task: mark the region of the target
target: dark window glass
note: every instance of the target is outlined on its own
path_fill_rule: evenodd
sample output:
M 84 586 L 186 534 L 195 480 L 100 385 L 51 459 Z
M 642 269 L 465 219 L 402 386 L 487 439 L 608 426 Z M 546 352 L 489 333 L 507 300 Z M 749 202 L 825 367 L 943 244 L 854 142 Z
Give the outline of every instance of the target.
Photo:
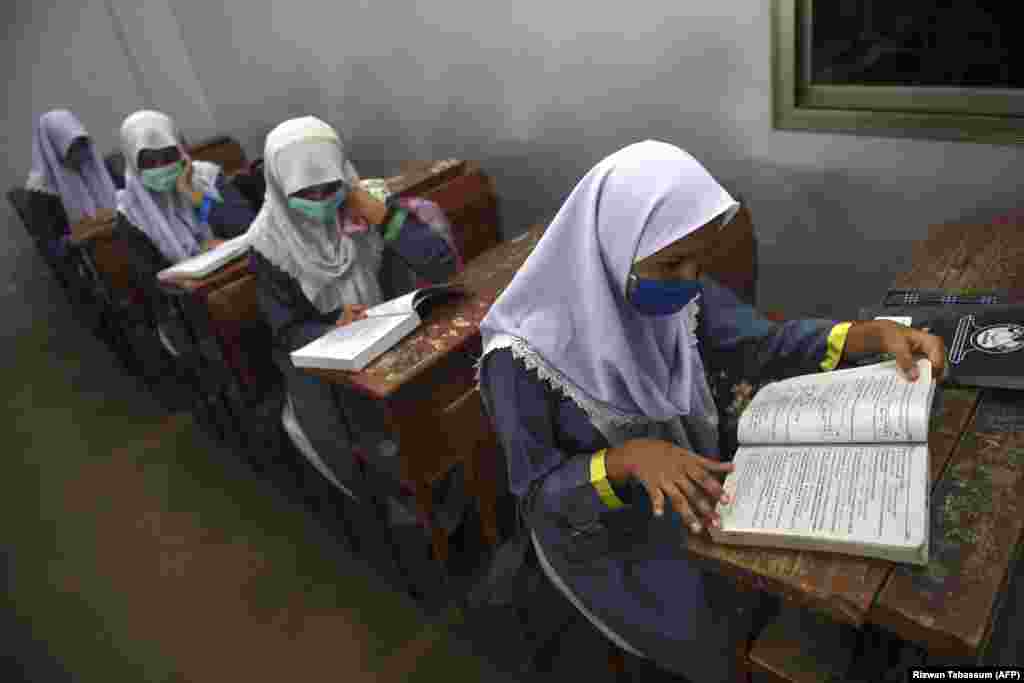
M 811 71 L 813 84 L 844 85 L 944 86 L 986 88 L 1024 88 L 1024 72 L 1021 68 L 1023 40 L 1011 38 L 1011 31 L 1020 24 L 1013 22 L 1017 4 L 1000 0 L 886 0 L 831 0 L 813 3 L 811 34 Z

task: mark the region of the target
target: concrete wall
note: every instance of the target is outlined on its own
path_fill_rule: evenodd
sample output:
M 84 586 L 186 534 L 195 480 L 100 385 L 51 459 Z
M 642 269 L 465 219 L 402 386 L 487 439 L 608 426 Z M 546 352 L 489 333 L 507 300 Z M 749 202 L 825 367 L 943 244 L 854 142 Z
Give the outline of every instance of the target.
M 761 306 L 791 313 L 852 315 L 860 303 L 876 300 L 930 223 L 985 216 L 1023 204 L 1017 193 L 1024 162 L 1018 147 L 774 131 L 771 126 L 770 3 L 753 0 L 703 0 L 681 4 L 646 0 L 623 4 L 559 3 L 524 0 L 514 3 L 468 3 L 446 0 L 394 3 L 239 0 L 167 3 L 169 12 L 159 7 L 165 0 L 140 3 L 163 37 L 147 57 L 139 39 L 128 49 L 143 66 L 133 68 L 149 80 L 154 58 L 169 70 L 156 85 L 184 93 L 173 111 L 180 119 L 192 101 L 197 128 L 212 120 L 217 129 L 240 137 L 251 157 L 260 155 L 266 131 L 285 118 L 312 113 L 334 123 L 351 141 L 351 153 L 364 176 L 389 173 L 401 159 L 455 156 L 480 160 L 496 179 L 503 201 L 506 235 L 513 236 L 538 217 L 553 212 L 578 179 L 595 161 L 627 143 L 650 137 L 670 141 L 691 151 L 750 204 L 761 241 Z M 103 42 L 111 36 L 98 19 L 80 28 L 95 32 L 97 40 L 77 41 L 64 54 L 49 55 L 40 70 L 44 75 L 125 58 Z M 117 112 L 130 110 L 129 66 L 120 65 L 96 87 L 105 94 L 88 101 L 81 86 L 71 104 L 90 114 L 97 101 L 118 102 Z M 57 12 L 33 13 L 22 49 L 32 51 L 42 32 L 72 23 Z M 23 146 L 32 119 L 27 112 L 8 124 L 9 147 Z M 21 174 L 28 157 L 11 154 L 12 178 Z M 30 83 L 33 70 L 15 66 L 12 75 Z M 48 107 L 49 99 L 36 97 L 30 107 Z

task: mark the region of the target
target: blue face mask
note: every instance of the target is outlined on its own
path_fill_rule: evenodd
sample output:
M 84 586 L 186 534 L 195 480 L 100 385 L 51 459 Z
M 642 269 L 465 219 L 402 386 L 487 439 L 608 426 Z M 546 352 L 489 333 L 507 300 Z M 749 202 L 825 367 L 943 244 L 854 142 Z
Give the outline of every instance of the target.
M 701 292 L 701 285 L 699 281 L 686 279 L 678 280 L 661 280 L 641 278 L 631 272 L 628 279 L 627 288 L 627 300 L 642 314 L 652 316 L 663 316 L 677 314 Z
M 327 224 L 333 221 L 338 211 L 343 204 L 347 194 L 346 188 L 342 187 L 336 194 L 326 199 L 317 201 L 304 199 L 299 197 L 289 197 L 288 204 L 290 208 L 314 220 Z

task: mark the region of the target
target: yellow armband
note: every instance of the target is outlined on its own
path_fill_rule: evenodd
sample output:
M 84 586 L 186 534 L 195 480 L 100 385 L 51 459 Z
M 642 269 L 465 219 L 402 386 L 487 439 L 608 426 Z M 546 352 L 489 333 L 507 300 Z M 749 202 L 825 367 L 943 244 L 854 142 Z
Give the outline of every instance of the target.
M 590 462 L 590 480 L 603 503 L 610 509 L 616 509 L 622 507 L 624 504 L 615 493 L 607 476 L 605 461 L 606 449 L 602 449 L 592 456 Z
M 833 370 L 837 367 L 842 356 L 849 330 L 852 325 L 851 321 L 835 325 L 830 331 L 827 342 L 827 347 L 825 359 L 821 363 L 822 370 L 827 371 Z

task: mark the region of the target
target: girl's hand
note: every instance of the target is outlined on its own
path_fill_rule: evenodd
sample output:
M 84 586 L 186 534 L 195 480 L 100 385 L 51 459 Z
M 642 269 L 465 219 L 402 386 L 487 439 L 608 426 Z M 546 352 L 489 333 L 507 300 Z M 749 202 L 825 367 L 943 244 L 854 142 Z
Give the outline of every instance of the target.
M 368 306 L 359 304 L 345 304 L 337 322 L 336 326 L 341 327 L 357 320 L 363 319 L 367 317 L 365 312 Z
M 926 356 L 931 363 L 935 381 L 941 380 L 945 372 L 946 349 L 942 338 L 924 331 L 913 329 L 888 320 L 873 320 L 854 323 L 848 331 L 844 353 L 891 353 L 895 355 L 897 364 L 906 377 L 911 381 L 917 381 L 918 373 L 914 356 Z
M 700 533 L 705 524 L 718 525 L 720 521 L 715 509 L 717 502 L 729 503 L 729 498 L 715 475 L 733 471 L 734 467 L 731 463 L 723 463 L 700 456 L 666 441 L 644 438 L 629 440 L 620 447 L 609 449 L 604 458 L 609 479 L 620 483 L 631 477 L 640 481 L 647 490 L 655 515 L 663 515 L 666 496 L 693 533 Z
M 346 199 L 346 204 L 357 216 L 361 217 L 370 225 L 380 225 L 387 216 L 387 208 L 385 204 L 376 199 L 360 186 L 356 184 L 351 187 Z

